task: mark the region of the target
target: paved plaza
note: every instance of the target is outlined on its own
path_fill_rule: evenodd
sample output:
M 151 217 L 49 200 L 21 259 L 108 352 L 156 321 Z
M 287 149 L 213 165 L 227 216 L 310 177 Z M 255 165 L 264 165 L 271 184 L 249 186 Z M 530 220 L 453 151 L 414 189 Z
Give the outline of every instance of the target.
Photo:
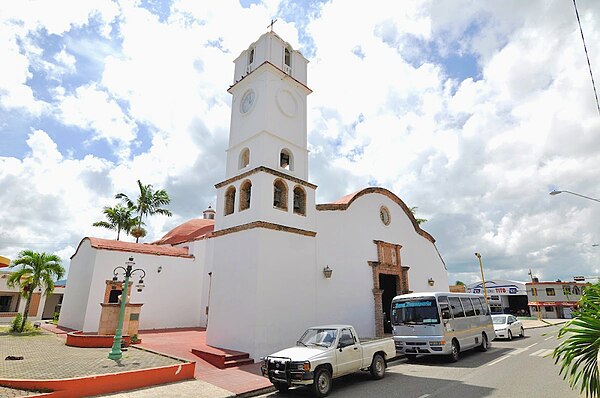
M 123 352 L 123 358 L 119 361 L 114 361 L 107 358 L 109 348 L 80 348 L 65 346 L 65 338 L 45 331 L 38 335 L 32 336 L 16 336 L 0 331 L 0 376 L 5 379 L 59 379 L 106 374 L 180 364 L 183 361 L 132 347 Z M 5 387 L 0 387 L 0 398 L 23 397 L 34 393 Z M 5 360 L 7 356 L 23 357 L 23 360 Z

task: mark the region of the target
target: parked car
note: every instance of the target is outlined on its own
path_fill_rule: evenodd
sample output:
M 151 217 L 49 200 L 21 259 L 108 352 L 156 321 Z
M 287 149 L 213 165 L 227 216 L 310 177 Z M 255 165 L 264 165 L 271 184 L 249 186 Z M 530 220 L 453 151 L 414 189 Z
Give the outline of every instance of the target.
M 261 367 L 262 375 L 268 378 L 279 391 L 285 391 L 291 386 L 311 386 L 314 394 L 318 397 L 324 397 L 328 395 L 331 389 L 332 379 L 361 370 L 370 372 L 374 379 L 384 378 L 387 361 L 396 355 L 393 338 L 359 339 L 353 327 L 348 325 L 315 326 L 307 329 L 297 342 L 296 346 L 285 349 L 263 358 L 263 363 Z
M 522 322 L 512 315 L 502 314 L 504 315 L 492 315 L 492 319 L 494 326 L 495 333 L 497 338 L 505 338 L 512 341 L 513 336 L 525 337 L 524 328 Z

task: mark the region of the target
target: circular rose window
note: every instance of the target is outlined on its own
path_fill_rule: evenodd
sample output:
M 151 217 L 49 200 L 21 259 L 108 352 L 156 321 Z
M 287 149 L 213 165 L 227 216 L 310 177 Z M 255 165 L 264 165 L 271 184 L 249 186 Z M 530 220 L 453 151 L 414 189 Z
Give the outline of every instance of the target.
M 380 218 L 384 225 L 386 225 L 386 226 L 390 224 L 391 219 L 389 211 L 385 206 L 381 206 L 380 211 Z

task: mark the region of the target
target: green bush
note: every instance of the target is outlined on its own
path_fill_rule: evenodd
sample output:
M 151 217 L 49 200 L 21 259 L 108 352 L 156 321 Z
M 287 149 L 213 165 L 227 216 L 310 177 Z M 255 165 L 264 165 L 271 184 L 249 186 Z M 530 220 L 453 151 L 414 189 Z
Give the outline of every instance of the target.
M 18 313 L 15 317 L 11 324 L 10 329 L 11 332 L 21 332 L 20 329 L 23 319 L 22 313 Z M 37 330 L 34 327 L 31 322 L 27 321 L 25 324 L 22 332 L 25 333 L 35 331 Z
M 13 332 L 19 332 L 23 318 L 21 313 L 17 313 L 17 314 L 11 324 L 10 331 Z

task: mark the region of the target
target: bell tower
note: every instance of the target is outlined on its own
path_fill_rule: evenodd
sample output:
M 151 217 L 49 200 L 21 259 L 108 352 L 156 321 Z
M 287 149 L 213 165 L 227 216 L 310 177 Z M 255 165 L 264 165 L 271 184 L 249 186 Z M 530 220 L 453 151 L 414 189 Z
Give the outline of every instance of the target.
M 306 85 L 308 61 L 275 33 L 271 31 L 264 34 L 235 59 L 234 81 L 227 91 L 232 95 L 231 119 L 226 168 L 226 179 L 216 185 L 218 202 L 215 230 L 221 230 L 259 221 L 296 228 L 314 230 L 315 218 L 315 186 L 308 181 L 307 118 L 307 96 L 312 92 Z
M 268 353 L 271 348 L 289 343 L 285 339 L 312 323 L 304 307 L 312 308 L 315 295 L 316 221 L 315 191 L 317 187 L 308 181 L 307 116 L 307 96 L 312 92 L 307 86 L 307 59 L 271 30 L 262 35 L 236 58 L 233 83 L 227 91 L 232 95 L 231 119 L 225 179 L 215 185 L 217 192 L 213 254 L 212 294 L 207 341 L 210 345 L 248 352 L 255 357 Z M 304 298 L 292 303 L 288 300 L 273 302 L 273 297 L 290 297 L 290 293 Z M 284 314 L 297 314 L 293 321 L 283 321 Z M 289 335 L 281 331 L 289 327 Z

